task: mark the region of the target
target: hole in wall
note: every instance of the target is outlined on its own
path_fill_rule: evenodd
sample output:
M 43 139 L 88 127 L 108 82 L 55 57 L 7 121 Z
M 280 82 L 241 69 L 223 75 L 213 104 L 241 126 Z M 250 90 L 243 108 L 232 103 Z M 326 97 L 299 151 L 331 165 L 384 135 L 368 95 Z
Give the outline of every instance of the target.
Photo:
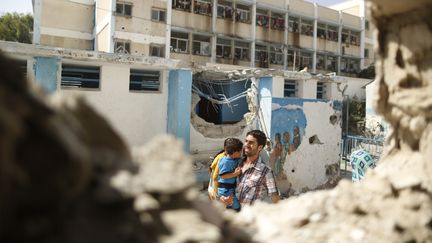
M 214 80 L 216 79 L 203 80 L 193 79 L 193 88 L 191 113 L 191 123 L 194 129 L 199 132 L 204 136 L 210 138 L 225 138 L 228 136 L 236 136 L 241 134 L 247 125 L 247 122 L 257 115 L 249 111 L 249 101 L 245 95 L 245 91 L 251 87 L 251 83 L 249 79 L 239 80 Z M 228 103 L 222 101 L 229 101 Z
M 335 115 L 331 115 L 329 119 L 330 123 L 333 125 L 335 125 L 337 121 L 337 116 Z
M 422 81 L 417 78 L 416 78 L 412 75 L 407 75 L 407 77 L 400 81 L 399 86 L 402 88 L 406 89 L 422 87 Z
M 399 47 L 396 54 L 396 63 L 400 68 L 404 68 L 405 66 L 402 53 Z
M 323 144 L 319 139 L 317 135 L 314 135 L 309 138 L 309 143 L 312 144 Z

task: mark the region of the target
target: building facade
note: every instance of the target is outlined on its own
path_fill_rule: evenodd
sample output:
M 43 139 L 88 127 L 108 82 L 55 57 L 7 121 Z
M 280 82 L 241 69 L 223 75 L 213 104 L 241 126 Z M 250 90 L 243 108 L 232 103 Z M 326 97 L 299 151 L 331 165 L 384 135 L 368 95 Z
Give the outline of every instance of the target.
M 193 67 L 198 65 L 223 64 L 248 67 L 270 68 L 295 71 L 306 69 L 313 73 L 335 73 L 341 76 L 355 76 L 362 69 L 373 63 L 372 33 L 363 1 L 352 1 L 329 8 L 301 0 L 243 0 L 239 1 L 221 0 L 174 0 L 170 1 L 148 0 L 130 0 L 126 1 L 106 0 L 34 0 L 34 44 L 69 48 L 170 58 L 180 60 L 181 67 Z

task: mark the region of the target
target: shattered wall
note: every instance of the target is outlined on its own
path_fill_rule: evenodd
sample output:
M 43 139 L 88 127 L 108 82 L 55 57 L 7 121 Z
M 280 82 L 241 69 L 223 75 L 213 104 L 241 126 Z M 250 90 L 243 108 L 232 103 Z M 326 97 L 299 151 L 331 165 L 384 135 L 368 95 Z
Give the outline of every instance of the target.
M 330 101 L 284 98 L 273 98 L 271 136 L 273 143 L 273 147 L 270 156 L 270 164 L 275 174 L 280 191 L 285 196 L 320 188 L 332 186 L 338 181 L 339 175 L 339 146 L 341 134 L 341 111 L 337 101 Z

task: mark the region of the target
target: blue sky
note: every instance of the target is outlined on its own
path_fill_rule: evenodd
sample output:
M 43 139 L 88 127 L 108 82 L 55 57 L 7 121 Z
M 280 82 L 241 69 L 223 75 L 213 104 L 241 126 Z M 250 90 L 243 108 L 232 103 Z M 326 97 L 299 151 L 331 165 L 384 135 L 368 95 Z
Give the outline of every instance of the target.
M 0 14 L 2 14 L 8 12 L 31 13 L 32 13 L 32 5 L 31 0 L 0 0 Z M 307 0 L 311 2 L 316 2 L 320 5 L 326 6 L 331 5 L 345 1 L 343 0 Z

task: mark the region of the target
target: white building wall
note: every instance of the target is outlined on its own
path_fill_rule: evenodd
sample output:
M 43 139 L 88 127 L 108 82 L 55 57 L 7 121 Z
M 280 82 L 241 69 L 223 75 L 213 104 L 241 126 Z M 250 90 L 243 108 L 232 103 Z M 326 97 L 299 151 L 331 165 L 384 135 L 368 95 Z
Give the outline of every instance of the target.
M 91 90 L 69 89 L 59 89 L 60 94 L 66 96 L 82 96 L 104 116 L 105 116 L 130 146 L 142 145 L 158 134 L 165 134 L 167 125 L 167 104 L 168 100 L 167 93 L 167 80 L 166 73 L 162 74 L 161 85 L 162 92 L 153 93 L 135 92 L 129 91 L 129 66 L 123 65 L 103 64 L 101 68 L 101 89 L 96 91 Z
M 305 102 L 303 108 L 307 121 L 307 125 L 305 129 L 305 133 L 299 146 L 296 151 L 288 155 L 283 168 L 290 184 L 290 194 L 304 191 L 314 189 L 328 183 L 329 178 L 326 174 L 327 166 L 333 165 L 339 162 L 339 146 L 341 135 L 340 123 L 332 124 L 329 121 L 330 116 L 334 115 L 335 111 L 332 106 L 332 101 L 328 102 Z M 309 138 L 315 135 L 318 137 L 319 141 L 313 144 L 309 144 Z M 282 191 L 287 188 L 281 188 Z

